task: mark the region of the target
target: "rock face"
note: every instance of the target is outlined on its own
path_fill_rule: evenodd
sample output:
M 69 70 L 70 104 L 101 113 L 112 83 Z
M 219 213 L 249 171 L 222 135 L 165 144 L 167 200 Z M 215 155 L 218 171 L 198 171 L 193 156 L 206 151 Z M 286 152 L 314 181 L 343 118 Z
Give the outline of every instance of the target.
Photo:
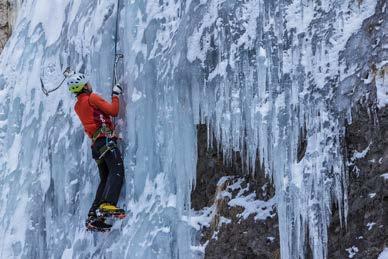
M 8 0 L 0 0 L 0 54 L 4 47 L 5 43 L 8 39 L 10 35 L 10 26 L 9 20 L 10 6 L 10 2 L 9 4 Z
M 280 258 L 278 223 L 275 206 L 271 201 L 275 190 L 263 173 L 259 171 L 248 174 L 242 165 L 236 152 L 234 164 L 224 165 L 223 159 L 214 148 L 207 148 L 207 137 L 206 126 L 198 125 L 198 149 L 197 182 L 196 187 L 192 194 L 192 207 L 198 211 L 206 207 L 213 209 L 210 225 L 203 228 L 201 243 L 206 244 L 205 253 L 205 258 Z M 253 213 L 250 209 L 260 211 L 260 213 Z
M 348 222 L 346 228 L 341 229 L 337 210 L 333 215 L 333 221 L 330 227 L 329 252 L 328 258 L 346 258 L 354 253 L 353 258 L 377 258 L 379 254 L 384 248 L 384 240 L 388 240 L 387 236 L 388 204 L 388 180 L 381 175 L 388 172 L 388 109 L 382 109 L 373 114 L 369 107 L 360 106 L 353 111 L 353 122 L 347 127 L 346 138 L 346 147 L 348 151 L 349 171 L 349 205 Z
M 377 258 L 384 247 L 384 241 L 388 240 L 387 229 L 388 221 L 388 181 L 382 175 L 388 172 L 388 107 L 382 103 L 386 100 L 388 69 L 386 62 L 388 56 L 386 32 L 388 28 L 385 9 L 383 3 L 379 3 L 376 8 L 376 13 L 364 21 L 361 29 L 348 40 L 347 47 L 342 56 L 343 60 L 358 69 L 347 79 L 360 78 L 365 80 L 354 80 L 353 91 L 345 94 L 351 98 L 353 104 L 351 121 L 347 123 L 344 142 L 345 146 L 345 157 L 348 164 L 348 211 L 347 224 L 341 229 L 337 208 L 333 208 L 332 222 L 329 231 L 329 253 L 328 258 Z M 355 57 L 356 48 L 359 54 Z

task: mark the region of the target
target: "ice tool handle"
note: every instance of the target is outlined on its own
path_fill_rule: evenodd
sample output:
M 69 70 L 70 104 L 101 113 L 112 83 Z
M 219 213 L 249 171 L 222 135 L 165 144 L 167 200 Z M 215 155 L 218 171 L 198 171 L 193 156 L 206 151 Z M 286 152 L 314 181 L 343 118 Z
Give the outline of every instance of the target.
M 118 76 L 117 69 L 117 65 L 121 58 L 122 60 L 124 56 L 123 54 L 115 54 L 114 69 L 114 78 L 113 87 L 118 81 Z
M 49 93 L 53 92 L 59 89 L 63 84 L 67 78 L 75 73 L 70 67 L 67 67 L 63 73 L 64 78 L 57 87 L 54 88 L 49 90 L 46 88 L 43 82 L 42 78 L 40 78 L 41 85 L 41 89 L 43 93 L 47 96 L 49 96 Z

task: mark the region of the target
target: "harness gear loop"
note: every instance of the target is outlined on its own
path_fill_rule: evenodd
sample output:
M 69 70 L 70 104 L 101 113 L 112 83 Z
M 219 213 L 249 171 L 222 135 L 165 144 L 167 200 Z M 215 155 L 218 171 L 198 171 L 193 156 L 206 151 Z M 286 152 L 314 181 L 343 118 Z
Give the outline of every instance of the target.
M 108 138 L 106 138 L 106 142 L 107 141 L 106 145 L 105 145 L 99 149 L 100 156 L 99 156 L 98 160 L 102 159 L 107 152 L 112 150 L 116 148 L 117 148 L 117 144 L 112 140 L 108 141 Z
M 103 146 L 97 149 L 93 146 L 97 144 L 95 143 L 93 143 L 92 148 L 92 154 L 94 154 L 93 157 L 96 161 L 98 165 L 99 164 L 103 163 L 103 161 L 102 159 L 108 151 L 113 151 L 118 147 L 115 140 L 111 138 L 107 137 L 105 137 L 105 142 Z

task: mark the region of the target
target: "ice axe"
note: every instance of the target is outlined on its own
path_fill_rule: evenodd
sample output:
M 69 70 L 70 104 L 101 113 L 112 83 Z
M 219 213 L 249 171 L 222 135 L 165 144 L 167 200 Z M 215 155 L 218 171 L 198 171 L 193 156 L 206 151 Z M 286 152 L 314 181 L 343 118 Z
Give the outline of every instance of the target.
M 70 67 L 68 67 L 64 70 L 63 74 L 64 78 L 57 87 L 56 87 L 52 89 L 47 89 L 44 84 L 42 78 L 40 78 L 41 85 L 41 89 L 43 93 L 47 96 L 49 96 L 49 93 L 53 92 L 59 89 L 63 84 L 67 78 L 75 73 Z
M 124 58 L 124 55 L 120 53 L 118 53 L 118 49 L 119 33 L 119 25 L 121 6 L 121 1 L 119 0 L 117 0 L 116 20 L 115 26 L 114 45 L 114 53 L 115 57 L 113 71 L 113 83 L 112 88 L 116 85 L 118 81 L 117 70 L 117 65 L 120 60 Z
M 124 57 L 124 55 L 122 54 L 115 54 L 114 69 L 114 80 L 112 88 L 118 81 L 117 72 L 117 65 L 121 58 L 122 60 Z

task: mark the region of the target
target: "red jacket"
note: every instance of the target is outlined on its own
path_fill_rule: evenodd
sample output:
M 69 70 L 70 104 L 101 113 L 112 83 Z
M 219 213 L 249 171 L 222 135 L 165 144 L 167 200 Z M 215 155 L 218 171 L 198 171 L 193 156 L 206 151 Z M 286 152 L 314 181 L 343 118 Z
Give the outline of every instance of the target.
M 116 96 L 112 96 L 112 103 L 107 102 L 103 98 L 96 94 L 92 93 L 83 93 L 78 95 L 76 104 L 75 104 L 74 108 L 82 123 L 85 131 L 90 138 L 93 138 L 93 134 L 100 128 L 105 125 L 106 126 L 113 131 L 114 129 L 114 125 L 111 120 L 110 116 L 117 117 L 119 110 L 119 98 Z

